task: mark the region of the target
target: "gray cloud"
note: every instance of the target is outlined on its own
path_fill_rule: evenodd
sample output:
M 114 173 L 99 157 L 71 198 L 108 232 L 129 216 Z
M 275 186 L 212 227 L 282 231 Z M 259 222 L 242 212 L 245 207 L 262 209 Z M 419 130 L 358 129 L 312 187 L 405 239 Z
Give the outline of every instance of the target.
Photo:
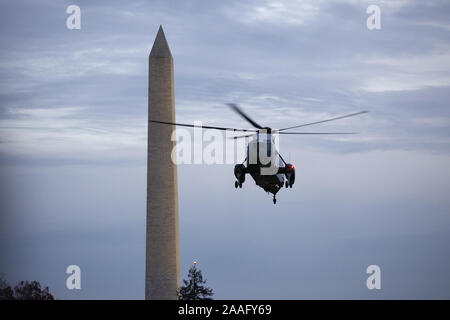
M 448 5 L 447 1 L 375 1 L 382 9 L 382 30 L 367 31 L 365 8 L 374 1 L 233 1 L 207 3 L 200 1 L 135 1 L 128 3 L 105 1 L 16 1 L 0 3 L 0 108 L 1 268 L 11 280 L 36 279 L 49 284 L 60 298 L 143 298 L 143 276 L 148 55 L 158 27 L 162 23 L 174 57 L 177 121 L 184 122 L 202 121 L 206 124 L 248 127 L 223 104 L 236 101 L 261 123 L 279 128 L 361 110 L 370 110 L 368 115 L 313 127 L 310 131 L 357 131 L 361 134 L 349 137 L 282 137 L 281 153 L 297 166 L 298 176 L 295 189 L 281 191 L 277 207 L 249 180 L 239 193 L 233 187 L 232 166 L 179 166 L 179 178 L 182 266 L 183 271 L 195 257 L 220 298 L 448 298 L 450 286 L 446 274 L 450 261 L 440 253 L 448 251 L 448 178 L 450 114 L 448 109 L 450 77 Z M 80 293 L 68 292 L 64 286 L 66 265 L 76 262 L 86 271 L 86 285 Z M 380 294 L 365 290 L 365 268 L 370 264 L 380 264 L 383 271 L 383 289 Z M 82 8 L 82 30 L 66 30 L 66 6 L 75 3 Z M 273 274 L 281 275 L 264 284 L 262 280 Z

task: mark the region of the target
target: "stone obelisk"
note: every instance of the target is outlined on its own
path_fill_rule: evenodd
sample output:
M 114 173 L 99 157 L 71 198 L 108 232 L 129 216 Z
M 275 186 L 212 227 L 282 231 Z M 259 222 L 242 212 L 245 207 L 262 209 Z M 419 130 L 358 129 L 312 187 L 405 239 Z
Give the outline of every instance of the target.
M 176 126 L 148 122 L 147 179 L 146 273 L 145 298 L 153 300 L 169 300 L 177 298 L 177 289 L 180 285 L 179 230 L 178 213 L 177 167 L 170 157 L 176 142 L 171 141 L 171 135 Z M 149 56 L 148 118 L 152 120 L 175 122 L 174 87 L 174 78 L 173 59 L 162 28 L 160 27 Z

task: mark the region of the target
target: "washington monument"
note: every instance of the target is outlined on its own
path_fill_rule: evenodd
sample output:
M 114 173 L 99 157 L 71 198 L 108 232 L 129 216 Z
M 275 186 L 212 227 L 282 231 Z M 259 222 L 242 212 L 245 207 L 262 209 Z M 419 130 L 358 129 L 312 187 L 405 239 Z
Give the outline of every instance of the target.
M 177 299 L 177 289 L 180 285 L 180 268 L 178 202 L 177 181 L 177 168 L 171 158 L 171 152 L 176 143 L 170 139 L 174 127 L 148 122 L 147 179 L 147 205 L 146 240 L 146 275 L 145 298 L 153 300 L 170 300 Z M 149 56 L 148 118 L 148 119 L 175 122 L 174 87 L 174 78 L 173 59 L 162 28 L 160 27 Z

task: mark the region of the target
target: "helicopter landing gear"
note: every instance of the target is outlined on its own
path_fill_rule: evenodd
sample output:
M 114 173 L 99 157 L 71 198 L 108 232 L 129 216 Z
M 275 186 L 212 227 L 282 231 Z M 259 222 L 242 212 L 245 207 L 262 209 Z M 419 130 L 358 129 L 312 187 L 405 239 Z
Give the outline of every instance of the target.
M 288 188 L 292 188 L 293 184 L 288 182 L 289 181 L 285 181 L 285 187 Z
M 242 188 L 242 182 L 235 181 L 235 188 Z
M 277 201 L 275 195 L 273 197 L 273 202 L 275 205 Z

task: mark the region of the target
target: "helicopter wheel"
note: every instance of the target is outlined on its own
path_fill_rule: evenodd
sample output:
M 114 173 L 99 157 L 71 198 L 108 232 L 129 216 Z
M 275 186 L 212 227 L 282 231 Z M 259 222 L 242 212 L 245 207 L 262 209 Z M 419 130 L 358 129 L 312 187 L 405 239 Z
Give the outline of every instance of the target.
M 285 187 L 288 188 L 289 186 L 288 181 L 285 181 Z
M 237 181 L 235 181 L 235 188 L 238 188 L 239 185 Z
M 291 183 L 290 182 L 289 187 L 292 188 L 293 184 Z
M 273 203 L 276 204 L 277 200 L 274 196 L 273 201 Z
M 242 188 L 242 182 L 239 182 L 239 188 Z

